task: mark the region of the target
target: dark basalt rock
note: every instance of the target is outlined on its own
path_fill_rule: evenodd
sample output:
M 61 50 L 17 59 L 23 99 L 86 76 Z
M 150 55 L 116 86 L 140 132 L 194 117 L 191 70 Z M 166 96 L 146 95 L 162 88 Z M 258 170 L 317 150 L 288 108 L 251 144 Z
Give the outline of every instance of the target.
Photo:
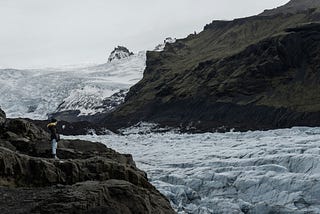
M 127 154 L 121 154 L 99 143 L 76 140 L 61 140 L 58 144 L 57 154 L 61 160 L 50 159 L 51 147 L 49 140 L 49 134 L 29 121 L 22 119 L 6 119 L 1 127 L 0 140 L 0 207 L 1 213 L 105 213 L 174 213 L 168 200 L 155 189 L 148 181 L 146 173 L 136 167 L 131 155 Z
M 77 159 L 66 159 L 61 158 L 62 162 L 56 161 L 51 159 L 35 158 L 25 155 L 21 155 L 7 149 L 0 147 L 0 176 L 1 174 L 0 183 L 12 186 L 24 187 L 33 186 L 37 187 L 44 186 L 49 186 L 57 184 L 70 185 L 80 182 L 91 180 L 102 181 L 113 179 L 124 180 L 141 187 L 153 189 L 152 185 L 147 182 L 146 174 L 137 169 L 134 165 L 130 164 L 132 160 L 127 160 L 128 157 L 119 158 L 117 154 L 107 153 L 94 157 L 85 157 L 81 155 L 74 155 Z
M 5 122 L 6 118 L 6 115 L 4 111 L 0 109 L 0 126 L 3 126 L 1 125 Z
M 45 131 L 43 129 L 39 129 L 36 125 L 26 120 L 22 119 L 7 119 L 4 125 L 4 129 L 5 131 L 3 135 L 9 138 L 15 136 L 11 136 L 10 133 L 13 133 L 20 137 L 22 137 L 32 141 L 42 140 L 46 140 L 49 138 L 49 134 Z
M 57 128 L 59 133 L 63 134 L 64 135 L 85 135 L 89 133 L 90 134 L 91 134 L 93 130 L 96 134 L 103 134 L 107 133 L 105 127 L 93 122 L 85 121 L 90 119 L 87 116 L 84 121 L 70 122 L 66 122 L 68 121 L 58 119 L 59 122 Z M 39 127 L 46 130 L 47 129 L 46 127 L 49 121 L 47 120 L 38 120 L 24 119 L 32 123 Z
M 31 188 L 14 188 L 0 187 L 0 205 L 2 213 L 46 213 L 50 214 L 61 213 L 76 213 L 99 214 L 105 213 L 112 214 L 129 214 L 152 213 L 161 214 L 174 213 L 165 198 L 159 198 L 159 193 L 154 190 L 149 190 L 132 184 L 123 180 L 107 180 L 102 182 L 94 181 L 89 181 L 78 183 L 75 185 L 59 185 L 46 188 L 37 188 L 36 192 Z M 161 206 L 161 209 L 157 208 Z

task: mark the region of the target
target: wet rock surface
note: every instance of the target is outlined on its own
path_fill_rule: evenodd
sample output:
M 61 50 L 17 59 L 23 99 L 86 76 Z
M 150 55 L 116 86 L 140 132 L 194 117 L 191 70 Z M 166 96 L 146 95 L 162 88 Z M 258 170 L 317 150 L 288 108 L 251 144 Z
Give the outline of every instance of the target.
M 1 213 L 174 213 L 167 199 L 158 192 L 148 181 L 146 173 L 136 167 L 131 155 L 118 153 L 102 144 L 77 140 L 61 140 L 58 144 L 57 154 L 60 160 L 52 159 L 48 133 L 28 121 L 21 119 L 5 119 L 5 115 L 0 115 L 4 122 L 0 127 L 0 203 Z

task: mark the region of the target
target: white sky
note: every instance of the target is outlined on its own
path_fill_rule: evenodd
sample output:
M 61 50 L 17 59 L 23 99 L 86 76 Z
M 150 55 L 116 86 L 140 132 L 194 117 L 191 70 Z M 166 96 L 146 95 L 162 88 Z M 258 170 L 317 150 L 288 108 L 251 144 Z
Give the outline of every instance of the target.
M 72 64 L 95 63 L 105 63 L 109 54 L 117 45 L 123 45 L 135 52 L 142 50 L 151 50 L 166 37 L 183 38 L 195 31 L 200 32 L 206 24 L 218 19 L 231 19 L 259 14 L 265 9 L 273 8 L 286 3 L 290 0 L 111 0 L 0 0 L 0 68 L 30 68 L 56 66 Z

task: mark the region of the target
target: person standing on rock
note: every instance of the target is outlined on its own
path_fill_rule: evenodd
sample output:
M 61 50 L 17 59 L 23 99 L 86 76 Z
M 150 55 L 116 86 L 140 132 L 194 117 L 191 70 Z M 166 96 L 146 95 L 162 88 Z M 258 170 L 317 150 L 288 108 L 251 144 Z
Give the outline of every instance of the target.
M 52 118 L 50 122 L 47 126 L 51 134 L 51 139 L 50 137 L 52 149 L 52 155 L 54 159 L 58 159 L 57 154 L 56 156 L 57 144 L 60 139 L 59 134 L 58 135 L 56 127 L 57 125 L 57 120 L 53 118 Z

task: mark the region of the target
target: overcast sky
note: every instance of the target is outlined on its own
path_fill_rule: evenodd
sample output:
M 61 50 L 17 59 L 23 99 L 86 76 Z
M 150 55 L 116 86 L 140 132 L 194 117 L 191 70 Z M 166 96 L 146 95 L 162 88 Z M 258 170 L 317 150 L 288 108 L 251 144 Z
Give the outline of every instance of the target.
M 213 20 L 222 19 L 226 20 L 258 14 L 264 10 L 276 7 L 286 3 L 290 0 L 0 0 L 0 68 L 33 68 L 86 63 L 104 63 L 115 46 L 123 45 L 135 52 L 142 50 L 151 50 L 166 37 L 183 38 L 195 31 L 201 31 L 204 25 L 209 23 Z

